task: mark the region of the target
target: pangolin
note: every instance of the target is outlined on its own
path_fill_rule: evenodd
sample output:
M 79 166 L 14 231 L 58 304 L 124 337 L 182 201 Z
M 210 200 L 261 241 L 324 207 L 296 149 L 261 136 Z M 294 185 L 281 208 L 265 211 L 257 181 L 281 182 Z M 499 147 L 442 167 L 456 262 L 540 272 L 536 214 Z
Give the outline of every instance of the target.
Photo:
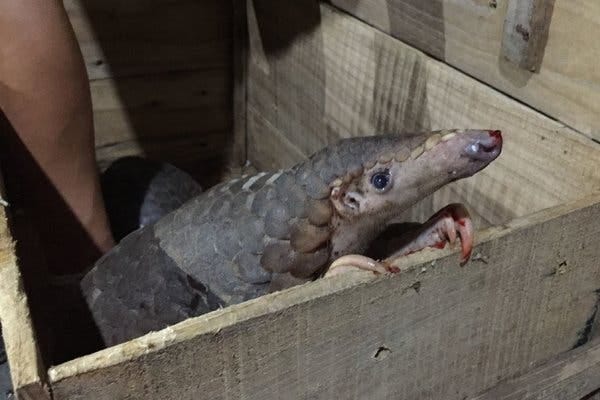
M 307 159 L 288 169 L 242 177 L 219 184 L 197 195 L 153 224 L 135 230 L 99 260 L 80 282 L 82 292 L 106 345 L 114 345 L 195 316 L 321 277 L 335 259 L 353 254 L 361 254 L 394 218 L 421 199 L 450 182 L 473 175 L 499 156 L 502 146 L 502 135 L 498 130 L 445 130 L 426 133 L 356 137 L 343 139 L 317 152 Z M 469 257 L 471 238 L 470 227 L 464 228 L 468 215 L 462 206 L 450 205 L 431 218 L 400 252 L 407 253 L 428 246 L 436 246 L 459 235 L 463 243 L 463 260 Z

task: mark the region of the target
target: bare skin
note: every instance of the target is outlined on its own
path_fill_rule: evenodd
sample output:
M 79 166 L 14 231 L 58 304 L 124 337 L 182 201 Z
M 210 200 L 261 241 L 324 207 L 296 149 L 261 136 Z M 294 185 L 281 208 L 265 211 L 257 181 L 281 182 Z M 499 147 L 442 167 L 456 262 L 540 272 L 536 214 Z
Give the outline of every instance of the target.
M 51 270 L 59 273 L 80 270 L 114 245 L 102 199 L 94 150 L 94 136 L 89 85 L 82 56 L 61 0 L 21 0 L 0 2 L 0 62 L 0 107 L 14 131 L 9 137 L 8 170 L 19 175 L 18 187 L 23 194 L 21 207 L 32 216 L 34 229 L 40 233 L 45 255 Z

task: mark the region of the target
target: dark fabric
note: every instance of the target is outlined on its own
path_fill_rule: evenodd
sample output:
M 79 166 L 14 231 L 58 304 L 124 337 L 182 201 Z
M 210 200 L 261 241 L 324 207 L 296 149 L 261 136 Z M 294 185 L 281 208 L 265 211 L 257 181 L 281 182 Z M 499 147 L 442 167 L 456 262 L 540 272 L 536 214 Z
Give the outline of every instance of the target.
M 185 172 L 169 164 L 133 156 L 119 159 L 112 163 L 101 175 L 101 183 L 104 200 L 114 238 L 118 242 L 130 233 L 146 225 L 150 225 L 168 213 L 178 208 L 191 198 L 201 193 L 201 187 L 192 177 Z

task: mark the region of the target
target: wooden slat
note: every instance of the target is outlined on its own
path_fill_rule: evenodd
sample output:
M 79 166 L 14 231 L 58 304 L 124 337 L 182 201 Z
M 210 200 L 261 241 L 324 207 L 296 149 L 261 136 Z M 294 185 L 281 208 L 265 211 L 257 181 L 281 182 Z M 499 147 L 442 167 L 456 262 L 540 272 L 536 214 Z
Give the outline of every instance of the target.
M 0 325 L 10 368 L 13 390 L 19 399 L 30 400 L 50 400 L 50 395 L 46 383 L 47 379 L 45 367 L 38 347 L 27 295 L 24 290 L 23 282 L 15 251 L 15 245 L 8 226 L 7 216 L 4 207 L 0 206 Z M 2 186 L 0 192 L 4 197 L 4 191 Z
M 115 347 L 51 368 L 49 372 L 55 400 L 87 398 L 104 399 L 273 399 L 290 398 L 333 399 L 464 399 L 569 349 L 581 339 L 581 330 L 594 312 L 600 280 L 600 245 L 600 199 L 598 195 L 512 222 L 508 227 L 491 231 L 476 245 L 475 252 L 486 256 L 487 263 L 472 262 L 460 269 L 456 252 L 434 261 L 435 257 L 449 252 L 423 252 L 404 259 L 401 273 L 390 278 L 350 274 L 317 281 L 211 313 Z
M 600 43 L 596 38 L 600 36 L 600 2 L 585 0 L 547 0 L 546 3 L 554 3 L 547 41 L 539 73 L 531 73 L 504 59 L 501 51 L 504 22 L 509 1 L 481 0 L 471 1 L 437 0 L 430 1 L 410 0 L 331 0 L 330 2 L 386 32 L 407 42 L 532 106 L 595 138 L 600 140 L 600 70 L 597 66 L 597 61 L 600 57 Z
M 482 394 L 468 399 L 470 400 L 532 400 L 569 399 L 578 400 L 600 388 L 600 341 L 596 341 L 586 346 L 575 349 L 525 373 L 521 376 L 501 383 Z
M 81 47 L 90 80 L 171 71 L 220 68 L 224 71 L 231 71 L 231 1 L 212 0 L 130 0 L 125 2 L 117 0 L 65 0 L 64 3 Z
M 325 4 L 317 11 L 320 22 L 317 28 L 308 22 L 304 25 L 311 28 L 296 33 L 299 39 L 286 45 L 285 51 L 270 51 L 261 32 L 280 24 L 281 16 L 264 6 L 265 0 L 249 15 L 251 47 L 248 90 L 249 158 L 260 169 L 270 169 L 289 165 L 325 145 L 341 137 L 382 133 L 454 128 L 490 128 L 503 130 L 505 140 L 503 154 L 492 165 L 472 178 L 454 183 L 423 202 L 421 207 L 414 210 L 411 217 L 423 220 L 434 210 L 454 201 L 465 202 L 476 217 L 479 226 L 504 223 L 512 218 L 575 199 L 600 189 L 600 171 L 597 167 L 600 151 L 599 145 L 559 123 L 540 114 L 409 46 Z M 296 19 L 314 20 L 316 3 L 310 2 L 298 7 Z
M 531 72 L 538 72 L 542 62 L 549 33 L 550 24 L 553 11 L 554 0 L 509 0 L 504 23 L 502 41 L 502 57 L 520 67 Z

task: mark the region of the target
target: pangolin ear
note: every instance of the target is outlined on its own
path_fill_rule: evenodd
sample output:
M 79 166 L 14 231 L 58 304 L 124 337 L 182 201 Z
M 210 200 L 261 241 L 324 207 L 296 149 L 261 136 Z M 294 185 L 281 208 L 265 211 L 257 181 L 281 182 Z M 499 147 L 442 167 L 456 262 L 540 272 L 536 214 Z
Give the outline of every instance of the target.
M 364 196 L 361 193 L 353 191 L 351 192 L 347 192 L 343 197 L 343 202 L 346 207 L 354 212 L 359 213 L 360 211 Z
M 358 215 L 361 211 L 361 207 L 364 201 L 364 194 L 356 191 L 338 191 L 334 190 L 332 193 L 332 201 L 337 211 L 343 214 L 350 215 Z

